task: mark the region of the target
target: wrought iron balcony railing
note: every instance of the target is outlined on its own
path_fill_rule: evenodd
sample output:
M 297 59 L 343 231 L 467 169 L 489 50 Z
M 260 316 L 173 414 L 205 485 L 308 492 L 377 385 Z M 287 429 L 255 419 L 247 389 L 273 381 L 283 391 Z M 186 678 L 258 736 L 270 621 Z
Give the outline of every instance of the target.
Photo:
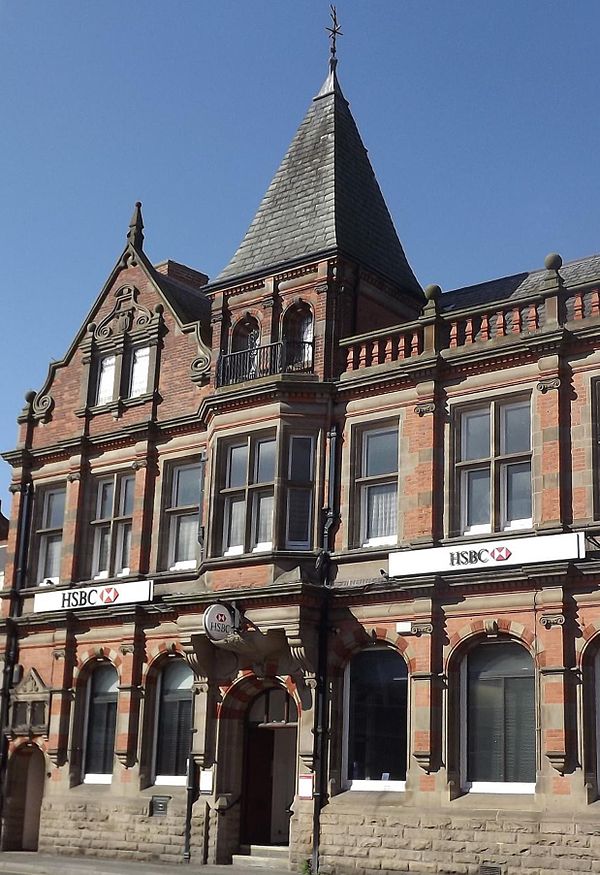
M 308 373 L 313 372 L 313 342 L 280 341 L 266 345 L 221 355 L 219 359 L 217 371 L 217 386 L 224 386 L 231 385 L 262 377 L 291 372 Z

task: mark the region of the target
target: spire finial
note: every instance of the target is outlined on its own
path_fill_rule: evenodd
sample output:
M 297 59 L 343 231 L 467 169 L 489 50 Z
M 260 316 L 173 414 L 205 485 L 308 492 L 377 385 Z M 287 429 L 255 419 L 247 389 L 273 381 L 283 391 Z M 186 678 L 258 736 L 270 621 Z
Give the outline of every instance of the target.
M 332 23 L 332 27 L 326 27 L 327 32 L 329 33 L 330 45 L 330 67 L 333 72 L 337 64 L 336 47 L 336 41 L 338 36 L 343 36 L 339 23 L 338 23 L 336 6 L 332 4 L 330 6 L 330 15 Z
M 129 229 L 127 235 L 127 241 L 136 249 L 141 251 L 143 247 L 144 236 L 143 231 L 144 226 L 142 216 L 141 208 L 142 204 L 138 201 L 135 205 L 129 226 Z

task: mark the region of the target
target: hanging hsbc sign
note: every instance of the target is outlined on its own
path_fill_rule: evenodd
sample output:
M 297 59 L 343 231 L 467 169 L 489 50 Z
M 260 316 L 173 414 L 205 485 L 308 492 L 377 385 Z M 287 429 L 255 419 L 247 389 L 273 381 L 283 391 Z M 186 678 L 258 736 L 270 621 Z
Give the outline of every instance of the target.
M 117 606 L 151 601 L 153 596 L 153 581 L 148 580 L 109 584 L 100 584 L 90 587 L 75 588 L 38 593 L 34 597 L 33 613 L 70 610 L 85 608 L 97 608 Z
M 391 553 L 389 557 L 389 577 L 400 577 L 431 573 L 496 569 L 509 566 L 585 558 L 585 537 L 583 533 L 564 534 L 464 543 L 454 546 Z
M 239 612 L 232 606 L 222 603 L 214 603 L 206 608 L 203 614 L 202 619 L 203 627 L 206 634 L 212 641 L 217 642 L 222 641 L 226 639 L 237 631 L 239 627 Z

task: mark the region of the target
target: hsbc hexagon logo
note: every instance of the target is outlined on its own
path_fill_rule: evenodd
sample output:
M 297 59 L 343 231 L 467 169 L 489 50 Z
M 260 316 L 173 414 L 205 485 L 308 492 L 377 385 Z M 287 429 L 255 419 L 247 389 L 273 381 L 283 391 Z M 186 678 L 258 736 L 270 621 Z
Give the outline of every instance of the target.
M 490 552 L 490 555 L 493 560 L 497 562 L 507 561 L 512 555 L 512 553 L 508 547 L 504 546 L 494 547 Z
M 113 586 L 108 586 L 101 590 L 99 594 L 99 598 L 103 603 L 108 605 L 114 603 L 118 598 L 119 594 L 117 589 Z

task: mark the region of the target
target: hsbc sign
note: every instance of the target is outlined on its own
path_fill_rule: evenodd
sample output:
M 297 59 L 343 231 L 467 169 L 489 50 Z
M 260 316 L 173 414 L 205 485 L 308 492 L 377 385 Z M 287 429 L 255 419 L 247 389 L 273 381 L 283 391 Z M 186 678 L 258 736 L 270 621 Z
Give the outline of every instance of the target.
M 585 558 L 585 538 L 583 533 L 570 533 L 564 534 L 527 537 L 462 544 L 455 546 L 416 550 L 410 550 L 391 553 L 389 557 L 389 577 L 399 577 L 466 570 L 484 570 L 509 566 Z
M 56 611 L 61 611 L 93 607 L 98 608 L 145 602 L 151 601 L 153 596 L 153 581 L 146 580 L 112 584 L 100 584 L 96 586 L 47 591 L 34 595 L 34 613 Z

